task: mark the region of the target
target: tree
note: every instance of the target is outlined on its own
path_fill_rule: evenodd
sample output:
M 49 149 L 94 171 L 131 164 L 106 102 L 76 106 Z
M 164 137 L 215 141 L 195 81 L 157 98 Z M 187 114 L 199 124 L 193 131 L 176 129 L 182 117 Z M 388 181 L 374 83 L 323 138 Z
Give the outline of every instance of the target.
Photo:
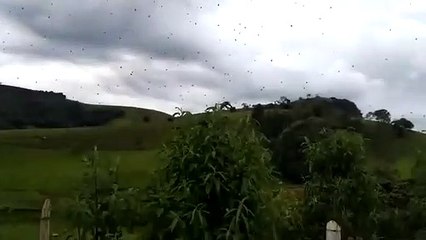
M 157 178 L 148 189 L 148 195 L 144 202 L 148 207 L 146 218 L 151 221 L 150 239 L 258 239 L 271 232 L 274 225 L 265 218 L 269 214 L 262 214 L 271 197 L 271 187 L 276 182 L 272 176 L 272 169 L 270 165 L 270 154 L 264 146 L 266 139 L 254 130 L 252 123 L 248 117 L 239 121 L 228 117 L 222 113 L 218 104 L 203 115 L 202 124 L 192 125 L 178 130 L 172 140 L 163 147 L 163 157 L 166 162 L 165 166 L 156 174 Z
M 403 118 L 396 120 L 392 121 L 392 125 L 395 126 L 396 126 L 406 129 L 410 129 L 414 128 L 414 124 L 410 121 L 405 118 Z
M 283 96 L 281 96 L 280 99 L 275 101 L 275 105 L 276 104 L 280 106 L 283 108 L 287 109 L 289 106 L 289 105 L 291 102 L 287 97 Z
M 385 109 L 380 109 L 373 112 L 370 112 L 366 114 L 366 118 L 368 119 L 375 120 L 387 123 L 390 123 L 391 118 L 391 114 Z
M 403 137 L 405 134 L 406 130 L 409 130 L 413 128 L 414 126 L 414 124 L 410 121 L 405 118 L 400 118 L 402 119 L 395 120 L 391 123 L 394 129 L 395 130 L 398 137 Z
M 324 132 L 324 138 L 316 142 L 307 142 L 305 151 L 309 168 L 309 176 L 305 185 L 305 195 L 304 214 L 306 225 L 312 227 L 307 233 L 316 239 L 322 235 L 324 224 L 331 219 L 336 220 L 343 228 L 344 235 L 355 236 L 359 236 L 369 239 L 374 235 L 375 227 L 375 211 L 378 206 L 378 194 L 376 184 L 363 168 L 364 164 L 364 142 L 362 136 L 356 133 L 340 130 L 332 133 Z

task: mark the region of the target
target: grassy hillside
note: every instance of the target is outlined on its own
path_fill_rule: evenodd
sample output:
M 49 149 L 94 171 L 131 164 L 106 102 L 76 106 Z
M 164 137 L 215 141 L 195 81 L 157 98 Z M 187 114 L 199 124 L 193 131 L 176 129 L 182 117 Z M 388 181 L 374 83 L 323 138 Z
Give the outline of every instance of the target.
M 150 178 L 152 171 L 162 164 L 157 155 L 159 146 L 169 134 L 172 124 L 168 121 L 169 115 L 155 110 L 109 106 L 85 105 L 90 110 L 99 108 L 123 111 L 124 115 L 103 126 L 70 128 L 0 130 L 0 207 L 1 211 L 0 224 L 0 239 L 38 239 L 39 210 L 46 198 L 52 199 L 53 211 L 52 231 L 61 233 L 68 226 L 60 216 L 67 198 L 72 197 L 81 184 L 83 166 L 82 157 L 96 145 L 100 151 L 101 161 L 108 162 L 119 159 L 120 165 L 120 182 L 122 187 L 139 186 L 144 186 Z
M 3 85 L 0 84 L 0 129 L 20 129 L 43 128 L 78 127 L 95 126 L 101 126 L 106 124 L 115 119 L 120 118 L 125 114 L 129 114 L 133 111 L 128 108 L 124 109 L 120 107 L 115 107 L 85 104 L 67 99 L 64 94 L 51 92 L 39 91 Z

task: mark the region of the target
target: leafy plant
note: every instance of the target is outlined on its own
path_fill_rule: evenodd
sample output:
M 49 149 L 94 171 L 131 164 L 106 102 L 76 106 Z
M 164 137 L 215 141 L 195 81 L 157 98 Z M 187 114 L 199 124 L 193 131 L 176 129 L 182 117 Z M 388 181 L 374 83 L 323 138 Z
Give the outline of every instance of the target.
M 221 104 L 206 109 L 206 113 L 197 124 L 177 130 L 175 137 L 163 147 L 163 156 L 167 162 L 166 166 L 159 171 L 155 180 L 148 190 L 148 195 L 145 201 L 148 208 L 147 217 L 150 221 L 151 231 L 149 235 L 150 239 L 261 239 L 265 236 L 272 236 L 274 225 L 265 217 L 268 205 L 274 196 L 271 187 L 275 181 L 270 164 L 270 152 L 265 148 L 266 140 L 262 135 L 255 131 L 249 117 L 239 121 L 226 117 L 223 113 Z
M 84 158 L 84 163 L 86 168 L 83 174 L 83 186 L 80 192 L 69 207 L 67 213 L 67 217 L 72 223 L 75 230 L 75 238 L 79 240 L 118 240 L 122 239 L 124 226 L 131 226 L 138 211 L 135 202 L 137 190 L 133 189 L 129 189 L 125 191 L 119 191 L 118 184 L 118 162 L 112 164 L 100 161 L 96 146 L 94 150 L 89 156 Z
M 317 142 L 307 142 L 305 153 L 306 152 L 309 169 L 309 177 L 305 185 L 305 195 L 304 214 L 306 226 L 311 226 L 309 234 L 314 239 L 318 239 L 323 233 L 324 224 L 331 219 L 335 220 L 342 226 L 345 235 L 354 236 L 359 236 L 369 239 L 374 235 L 375 229 L 375 221 L 376 217 L 375 212 L 378 206 L 378 194 L 375 182 L 363 169 L 364 153 L 364 143 L 361 135 L 355 133 L 340 130 L 332 133 L 324 133 L 325 137 L 321 140 Z

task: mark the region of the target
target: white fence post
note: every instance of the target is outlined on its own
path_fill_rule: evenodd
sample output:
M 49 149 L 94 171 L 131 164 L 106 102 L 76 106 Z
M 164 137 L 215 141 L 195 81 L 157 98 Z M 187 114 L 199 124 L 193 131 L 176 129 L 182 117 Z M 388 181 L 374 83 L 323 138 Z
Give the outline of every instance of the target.
M 46 199 L 44 202 L 43 207 L 41 212 L 40 227 L 40 231 L 39 240 L 49 240 L 50 238 L 50 222 L 51 206 L 50 199 Z
M 338 223 L 333 220 L 332 220 L 328 222 L 326 226 L 326 240 L 341 240 L 341 228 L 338 224 Z

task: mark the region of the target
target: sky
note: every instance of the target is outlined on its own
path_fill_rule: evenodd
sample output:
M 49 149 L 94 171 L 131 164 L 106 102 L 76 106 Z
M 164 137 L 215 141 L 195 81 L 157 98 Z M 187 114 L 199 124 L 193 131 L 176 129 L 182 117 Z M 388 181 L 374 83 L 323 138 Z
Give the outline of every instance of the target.
M 88 0 L 0 0 L 0 83 L 39 90 L 62 92 L 70 99 L 97 104 L 134 106 L 174 113 L 176 107 L 198 112 L 215 103 L 226 100 L 235 105 L 272 102 L 283 95 L 293 100 L 308 94 L 349 99 L 357 104 L 363 113 L 382 108 L 388 109 L 394 118 L 405 117 L 413 121 L 417 129 L 426 129 L 426 93 L 426 1 L 374 0 L 313 0 L 309 1 L 259 0 Z

